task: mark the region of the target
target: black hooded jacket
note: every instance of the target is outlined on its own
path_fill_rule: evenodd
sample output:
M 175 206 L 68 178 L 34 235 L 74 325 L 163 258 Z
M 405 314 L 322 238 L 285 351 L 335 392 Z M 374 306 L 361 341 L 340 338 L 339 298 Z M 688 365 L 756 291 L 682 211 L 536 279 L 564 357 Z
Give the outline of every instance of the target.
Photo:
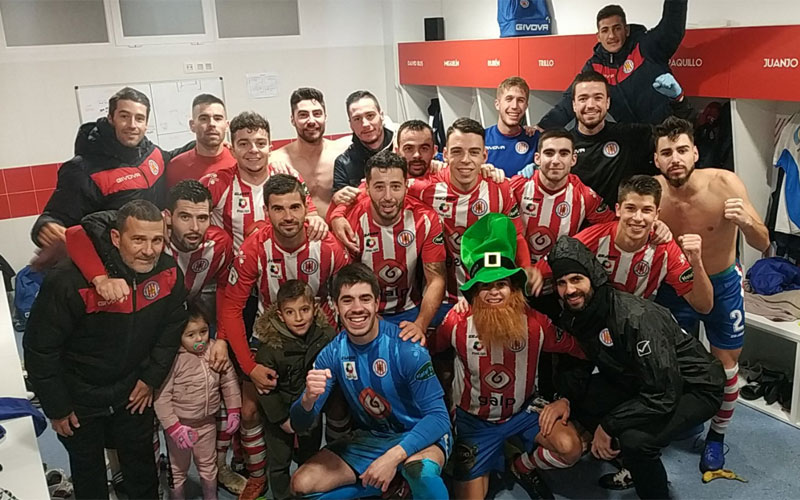
M 641 123 L 658 124 L 672 113 L 671 99 L 655 90 L 651 85 L 657 76 L 670 72 L 669 60 L 678 48 L 685 34 L 688 0 L 665 0 L 661 19 L 658 25 L 650 30 L 639 24 L 629 24 L 630 33 L 625 43 L 617 53 L 610 53 L 599 43 L 595 46 L 593 55 L 585 64 L 581 71 L 593 70 L 604 75 L 609 82 L 611 102 L 609 112 L 615 121 L 623 123 Z M 564 92 L 560 102 L 541 119 L 538 125 L 544 129 L 564 127 L 574 118 L 571 87 Z
M 607 377 L 620 391 L 629 393 L 630 399 L 613 409 L 601 423 L 604 430 L 614 438 L 624 430 L 640 426 L 674 411 L 682 394 L 691 391 L 701 391 L 711 394 L 721 402 L 726 378 L 721 363 L 707 352 L 700 342 L 682 330 L 668 310 L 653 302 L 613 288 L 607 281 L 607 275 L 596 257 L 581 243 L 573 238 L 561 236 L 548 256 L 555 273 L 558 259 L 572 259 L 588 271 L 594 294 L 583 311 L 575 313 L 565 309 L 557 320 L 558 326 L 571 333 L 578 341 L 590 363 L 570 363 L 568 368 L 557 373 L 558 391 L 568 399 L 577 401 L 583 399 L 593 367 L 598 366 L 600 376 Z
M 118 209 L 127 202 L 136 199 L 144 199 L 152 202 L 160 208 L 165 208 L 166 198 L 166 177 L 163 172 L 171 158 L 193 146 L 195 142 L 171 152 L 163 151 L 146 137 L 135 147 L 124 146 L 116 138 L 115 130 L 105 117 L 93 122 L 85 123 L 79 129 L 75 143 L 75 156 L 59 168 L 57 186 L 44 209 L 32 228 L 31 237 L 37 245 L 39 232 L 44 224 L 52 222 L 68 227 L 78 224 L 84 216 L 97 211 Z
M 352 139 L 352 143 L 346 150 L 335 159 L 334 167 L 333 193 L 347 186 L 358 187 L 365 176 L 365 169 L 367 160 L 379 152 L 392 146 L 393 132 L 384 126 L 384 137 L 383 142 L 377 150 L 371 150 L 364 145 L 354 132 Z
M 127 403 L 128 397 L 139 378 L 155 390 L 160 387 L 168 373 L 178 349 L 187 314 L 184 303 L 186 296 L 183 275 L 173 258 L 161 253 L 153 270 L 147 273 L 136 273 L 124 264 L 118 250 L 114 246 L 98 251 L 111 277 L 124 278 L 131 288 L 131 294 L 122 302 L 108 303 L 99 296 L 70 260 L 64 260 L 48 272 L 33 306 L 23 339 L 25 364 L 35 392 L 39 397 L 45 414 L 52 419 L 62 418 L 74 411 L 78 417 L 101 415 L 116 411 Z M 102 239 L 98 233 L 107 232 L 115 219 L 114 212 L 99 212 L 86 217 L 81 225 L 97 241 Z

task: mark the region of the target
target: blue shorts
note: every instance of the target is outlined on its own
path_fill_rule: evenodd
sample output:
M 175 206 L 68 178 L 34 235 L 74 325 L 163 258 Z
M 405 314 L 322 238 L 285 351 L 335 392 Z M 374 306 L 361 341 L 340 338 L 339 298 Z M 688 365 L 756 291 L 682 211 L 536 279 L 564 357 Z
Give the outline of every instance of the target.
M 742 285 L 743 275 L 738 265 L 734 264 L 725 270 L 710 277 L 714 293 L 714 306 L 709 314 L 701 314 L 695 311 L 684 298 L 677 296 L 673 288 L 668 285 L 664 284 L 659 288 L 656 298 L 656 302 L 668 308 L 676 318 L 681 327 L 688 331 L 696 330 L 699 320 L 703 322 L 708 340 L 712 346 L 725 350 L 734 350 L 743 347 L 745 329 L 744 294 Z
M 419 314 L 419 308 L 418 306 L 411 309 L 396 314 L 388 315 L 383 315 L 384 320 L 399 326 L 402 321 L 407 321 L 412 322 L 416 320 Z M 453 304 L 442 303 L 430 324 L 430 327 L 435 327 L 440 325 L 444 319 L 444 318 L 453 306 Z
M 494 470 L 505 470 L 504 444 L 507 439 L 517 436 L 521 439 L 525 453 L 533 450 L 535 446 L 535 438 L 539 431 L 539 414 L 535 412 L 522 411 L 500 424 L 488 422 L 457 408 L 455 421 L 456 437 L 454 457 L 454 478 L 459 481 L 468 481 L 484 475 Z
M 338 440 L 324 447 L 337 455 L 353 469 L 357 477 L 364 473 L 370 465 L 387 451 L 401 442 L 406 434 L 400 433 L 394 433 L 356 429 L 351 437 Z M 450 453 L 452 446 L 452 438 L 448 432 L 434 444 L 442 449 L 446 460 Z M 400 463 L 399 469 L 403 466 Z

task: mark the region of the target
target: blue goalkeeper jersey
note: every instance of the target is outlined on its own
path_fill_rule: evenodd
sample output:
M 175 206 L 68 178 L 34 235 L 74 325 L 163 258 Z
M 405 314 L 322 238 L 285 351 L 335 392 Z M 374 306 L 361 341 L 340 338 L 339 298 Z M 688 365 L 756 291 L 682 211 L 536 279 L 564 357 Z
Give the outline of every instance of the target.
M 515 175 L 527 165 L 534 162 L 534 154 L 537 150 L 540 133 L 538 131 L 532 136 L 527 135 L 524 129 L 517 135 L 512 137 L 502 134 L 498 129 L 497 124 L 486 129 L 485 143 L 488 154 L 488 162 L 498 168 L 503 170 L 508 178 Z
M 400 444 L 410 455 L 434 443 L 449 431 L 449 419 L 443 399 L 444 392 L 434 372 L 427 348 L 399 338 L 400 329 L 396 325 L 380 320 L 379 333 L 375 340 L 365 345 L 354 344 L 348 338 L 347 332 L 343 331 L 322 350 L 315 361 L 315 369 L 330 369 L 332 376 L 328 383 L 326 392 L 317 400 L 311 412 L 306 412 L 301 405 L 302 397 L 293 405 L 291 414 L 292 424 L 296 430 L 301 431 L 310 426 L 336 385 L 340 386 L 350 409 L 356 427 L 372 431 L 409 434 Z

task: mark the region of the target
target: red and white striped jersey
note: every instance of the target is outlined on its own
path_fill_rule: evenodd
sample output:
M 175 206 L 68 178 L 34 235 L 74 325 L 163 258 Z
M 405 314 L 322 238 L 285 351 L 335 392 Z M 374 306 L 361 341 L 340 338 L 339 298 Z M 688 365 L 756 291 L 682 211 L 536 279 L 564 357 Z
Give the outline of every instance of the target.
M 652 298 L 663 280 L 673 287 L 678 295 L 683 296 L 693 288 L 693 272 L 689 263 L 679 246 L 672 240 L 666 243 L 657 245 L 648 242 L 644 247 L 635 252 L 625 252 L 618 248 L 615 243 L 619 221 L 592 226 L 578 233 L 575 238 L 585 244 L 597 257 L 609 275 L 611 284 L 616 288 L 644 298 Z
M 520 214 L 532 262 L 537 262 L 547 254 L 559 236 L 564 235 L 572 236 L 579 232 L 584 223 L 595 224 L 615 220 L 615 215 L 592 189 L 582 183 L 576 175 L 569 174 L 567 183 L 561 190 L 550 193 L 540 180 L 540 173 L 538 169 L 530 179 L 520 176 L 514 176 L 511 180 L 511 187 L 520 208 Z
M 275 301 L 280 284 L 292 279 L 298 279 L 309 284 L 317 297 L 321 298 L 321 304 L 328 318 L 333 319 L 332 310 L 328 301 L 328 280 L 350 261 L 348 254 L 340 243 L 329 233 L 323 240 L 313 241 L 306 240 L 300 247 L 291 251 L 281 248 L 274 236 L 272 225 L 267 225 L 248 236 L 234 257 L 226 285 L 221 313 L 219 338 L 228 340 L 243 370 L 248 374 L 254 365 L 247 341 L 241 312 L 244 307 L 254 285 L 258 285 L 259 297 L 259 310 L 262 312 Z
M 462 235 L 467 228 L 485 215 L 491 212 L 506 214 L 512 219 L 518 232 L 517 264 L 521 267 L 528 267 L 530 263 L 528 250 L 523 234 L 523 228 L 519 216 L 518 204 L 512 195 L 509 182 L 497 183 L 490 179 L 481 178 L 470 192 L 461 192 L 449 182 L 445 181 L 432 182 L 421 190 L 419 197 L 424 204 L 433 208 L 442 220 L 448 257 L 446 262 L 447 270 L 447 284 L 448 300 L 454 303 L 461 294 L 458 288 L 468 280 L 468 271 L 461 262 L 460 245 Z
M 222 228 L 232 236 L 234 249 L 239 249 L 245 238 L 246 232 L 254 222 L 267 220 L 263 188 L 270 176 L 277 174 L 286 174 L 294 176 L 303 183 L 303 179 L 295 169 L 289 166 L 281 164 L 277 165 L 269 164 L 267 177 L 262 185 L 251 185 L 242 179 L 237 166 L 219 170 L 203 176 L 200 180 L 210 191 L 212 195 L 211 223 Z M 307 196 L 308 211 L 312 212 L 316 210 L 310 196 Z
M 180 252 L 171 241 L 164 248 L 164 252 L 173 257 L 185 275 L 185 285 L 188 291 L 188 298 L 193 298 L 209 285 L 216 283 L 218 287 L 223 287 L 228 278 L 227 272 L 233 256 L 232 242 L 230 236 L 221 228 L 211 225 L 206 232 L 202 243 L 197 249 L 191 252 Z
M 541 351 L 566 353 L 583 358 L 583 353 L 574 337 L 555 327 L 547 316 L 529 307 L 526 311 L 528 327 L 528 339 L 509 347 L 483 344 L 475 328 L 471 311 L 461 313 L 451 310 L 438 329 L 435 337 L 429 347 L 433 353 L 444 351 L 451 347 L 455 348 L 453 391 L 453 400 L 461 409 L 486 421 L 501 423 L 521 411 L 535 394 L 539 356 Z
M 354 256 L 374 271 L 381 285 L 380 314 L 394 314 L 409 310 L 420 304 L 422 288 L 419 272 L 421 268 L 420 263 L 445 262 L 446 256 L 442 226 L 438 216 L 431 208 L 412 198 L 406 196 L 399 221 L 392 226 L 382 226 L 376 223 L 372 214 L 370 197 L 366 197 L 354 203 L 347 214 L 347 218 L 356 235 L 360 250 L 360 256 Z

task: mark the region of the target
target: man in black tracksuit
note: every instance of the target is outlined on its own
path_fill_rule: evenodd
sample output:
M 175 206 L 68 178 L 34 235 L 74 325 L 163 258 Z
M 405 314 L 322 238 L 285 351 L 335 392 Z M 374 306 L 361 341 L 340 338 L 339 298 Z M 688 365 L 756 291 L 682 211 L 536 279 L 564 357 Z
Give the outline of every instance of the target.
M 106 301 L 89 285 L 72 261 L 65 260 L 49 271 L 34 302 L 23 340 L 25 364 L 35 392 L 69 456 L 76 498 L 108 498 L 104 449 L 107 443 L 114 442 L 130 498 L 156 498 L 158 491 L 157 474 L 153 450 L 153 391 L 159 388 L 167 375 L 176 354 L 187 315 L 184 303 L 186 295 L 183 275 L 173 258 L 161 252 L 164 244 L 163 222 L 159 208 L 146 200 L 133 200 L 119 209 L 115 228 L 111 230 L 112 249 L 100 252 L 110 276 L 126 279 L 132 293 L 119 302 Z M 85 218 L 84 227 L 89 233 L 108 224 L 109 212 L 101 212 Z
M 346 106 L 351 128 L 353 132 L 352 143 L 344 152 L 337 157 L 334 163 L 334 177 L 333 184 L 334 202 L 339 204 L 351 202 L 358 193 L 357 189 L 365 177 L 365 168 L 367 160 L 379 152 L 391 147 L 393 136 L 393 132 L 384 126 L 384 117 L 377 99 L 371 92 L 363 90 L 359 90 L 350 94 L 346 101 Z
M 168 153 L 152 143 L 145 135 L 150 112 L 150 105 L 148 97 L 137 90 L 126 87 L 115 94 L 109 101 L 109 116 L 96 121 L 83 124 L 79 129 L 75 144 L 75 156 L 59 168 L 57 185 L 46 206 L 32 228 L 31 237 L 38 246 L 46 248 L 63 240 L 65 228 L 78 224 L 83 216 L 102 210 L 113 210 L 134 199 L 148 200 L 163 209 L 166 201 L 166 178 L 164 171 L 171 158 L 193 146 L 195 142 Z
M 617 122 L 658 124 L 671 114 L 669 97 L 661 93 L 666 89 L 656 89 L 653 85 L 657 77 L 670 72 L 669 61 L 679 46 L 685 34 L 685 30 L 688 0 L 665 0 L 661 22 L 654 28 L 648 31 L 643 25 L 634 24 L 628 25 L 623 11 L 618 5 L 610 5 L 600 10 L 597 15 L 598 39 L 593 55 L 585 64 L 582 71 L 594 70 L 602 74 L 610 85 L 611 106 L 610 113 Z M 538 125 L 542 130 L 566 126 L 574 117 L 572 106 L 572 87 L 564 93 L 560 102 L 539 121 Z
M 566 415 L 574 418 L 590 431 L 595 428 L 591 452 L 598 458 L 610 460 L 621 451 L 624 464 L 630 471 L 638 495 L 642 498 L 669 498 L 667 475 L 660 458 L 660 451 L 677 435 L 711 418 L 721 405 L 726 378 L 721 363 L 709 354 L 696 339 L 682 330 L 667 309 L 652 302 L 615 289 L 608 283 L 606 271 L 592 253 L 577 240 L 563 235 L 551 251 L 548 258 L 564 309 L 556 323 L 577 339 L 589 362 L 576 360 L 559 364 L 557 374 L 559 393 L 567 399 Z M 600 371 L 592 376 L 594 366 Z

